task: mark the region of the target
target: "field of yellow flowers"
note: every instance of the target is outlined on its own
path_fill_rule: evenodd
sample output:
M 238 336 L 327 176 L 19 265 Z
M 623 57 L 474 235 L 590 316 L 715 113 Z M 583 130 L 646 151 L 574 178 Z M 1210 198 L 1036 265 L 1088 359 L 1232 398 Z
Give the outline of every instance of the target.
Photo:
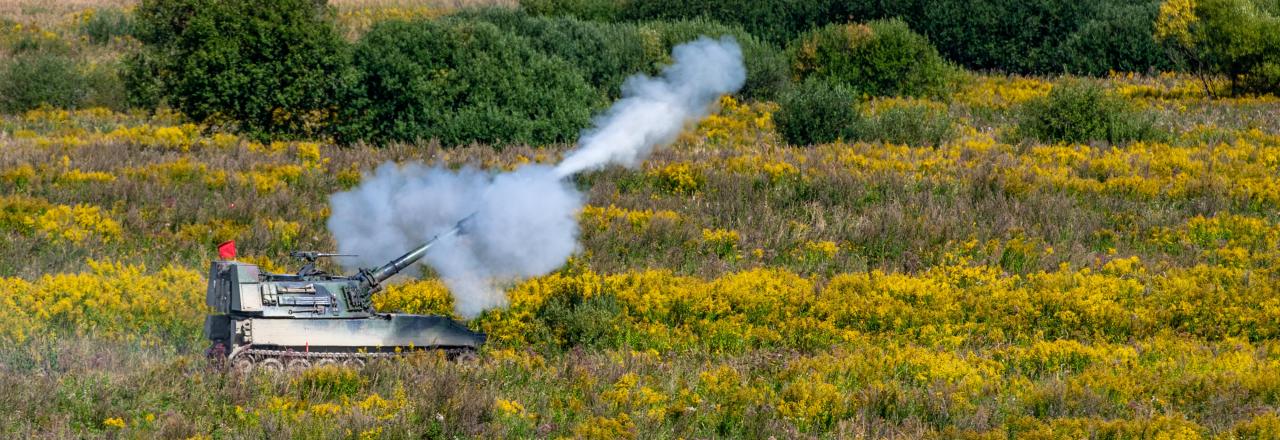
M 185 121 L 173 113 L 44 108 L 0 117 L 0 390 L 0 436 L 8 438 L 359 438 L 456 437 L 704 438 L 709 437 L 1243 439 L 1280 438 L 1280 119 L 1280 98 L 1206 98 L 1200 81 L 1183 75 L 1116 75 L 1103 81 L 1107 88 L 1153 113 L 1168 139 L 1125 144 L 1045 144 L 1011 140 L 1016 107 L 1049 91 L 1059 79 L 975 75 L 945 100 L 878 99 L 863 111 L 923 104 L 954 119 L 953 136 L 936 146 L 850 141 L 807 147 L 785 145 L 773 129 L 774 103 L 721 99 L 719 111 L 635 170 L 609 169 L 578 178 L 590 204 L 580 214 L 582 250 L 561 271 L 509 286 L 510 307 L 484 313 L 467 324 L 490 335 L 478 361 L 458 364 L 426 352 L 356 370 L 326 367 L 288 376 L 236 376 L 212 368 L 203 360 L 204 272 L 219 241 L 236 239 L 243 259 L 277 271 L 296 269 L 290 249 L 333 250 L 326 228 L 328 194 L 355 186 L 363 173 L 390 159 L 507 170 L 528 162 L 554 163 L 570 145 L 443 148 L 435 144 L 341 147 L 324 140 L 263 143 Z M 398 280 L 374 299 L 381 310 L 450 314 L 453 302 L 443 283 L 428 275 Z M 385 15 L 435 12 L 347 9 L 341 15 L 356 29 Z
M 203 272 L 218 241 L 236 238 L 247 259 L 277 270 L 289 270 L 288 250 L 332 248 L 324 227 L 327 195 L 358 183 L 361 173 L 386 160 L 478 165 L 492 170 L 555 160 L 568 146 L 444 149 L 428 144 L 343 149 L 324 142 L 259 143 L 182 122 L 178 115 L 42 109 L 0 119 L 0 220 L 1 382 L 0 432 L 8 436 L 228 437 L 269 436 L 392 438 L 428 435 L 627 437 L 786 436 L 989 438 L 1274 438 L 1280 435 L 1280 245 L 1280 126 L 1264 114 L 1280 111 L 1276 98 L 1202 99 L 1186 77 L 1111 78 L 1109 87 L 1158 112 L 1172 139 L 1119 146 L 1009 143 L 1007 109 L 1052 87 L 1051 80 L 979 76 L 942 106 L 960 121 L 956 138 L 936 147 L 852 142 L 798 148 L 780 143 L 770 121 L 776 105 L 722 99 L 719 112 L 637 170 L 608 170 L 581 177 L 591 203 L 581 214 L 583 250 L 561 271 L 509 287 L 510 308 L 490 311 L 468 324 L 491 335 L 479 362 L 455 365 L 429 354 L 354 370 L 322 369 L 291 377 L 235 377 L 210 369 L 201 359 Z M 449 314 L 453 303 L 443 284 L 429 277 L 402 280 L 375 298 L 382 310 Z M 885 99 L 869 109 L 905 103 Z

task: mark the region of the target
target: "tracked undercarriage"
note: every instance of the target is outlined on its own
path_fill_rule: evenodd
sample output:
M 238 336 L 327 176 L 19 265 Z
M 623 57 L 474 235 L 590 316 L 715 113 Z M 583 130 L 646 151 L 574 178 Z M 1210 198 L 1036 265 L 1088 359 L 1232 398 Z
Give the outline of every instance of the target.
M 356 368 L 364 367 L 367 362 L 377 359 L 388 359 L 411 353 L 427 351 L 427 349 L 418 348 L 396 352 L 345 352 L 333 347 L 322 347 L 317 351 L 313 351 L 308 348 L 301 352 L 291 349 L 269 348 L 258 348 L 250 346 L 241 346 L 232 354 L 214 358 L 225 362 L 225 366 L 239 373 L 246 374 L 255 371 L 275 372 L 300 371 L 313 367 L 320 367 L 329 365 Z M 476 350 L 471 348 L 439 349 L 447 359 L 466 362 L 476 359 Z

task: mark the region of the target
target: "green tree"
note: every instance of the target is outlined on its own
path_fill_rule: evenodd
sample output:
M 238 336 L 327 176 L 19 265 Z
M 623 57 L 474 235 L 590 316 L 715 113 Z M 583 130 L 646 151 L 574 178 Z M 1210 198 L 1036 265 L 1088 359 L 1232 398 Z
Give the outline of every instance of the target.
M 604 105 L 603 99 L 583 78 L 577 69 L 560 58 L 539 53 L 522 37 L 503 31 L 491 23 L 454 19 L 437 20 L 379 22 L 357 43 L 352 56 L 357 78 L 342 112 L 341 141 L 408 142 L 435 138 L 447 146 L 477 142 L 519 142 L 533 144 L 571 141 L 589 124 L 592 111 Z
M 1280 6 L 1262 1 L 1246 0 L 1168 0 L 1161 6 L 1154 33 L 1155 38 L 1167 47 L 1176 60 L 1198 74 L 1204 82 L 1207 95 L 1213 93 L 1206 78 L 1207 74 L 1222 74 L 1229 80 L 1231 94 L 1254 93 L 1280 93 L 1280 17 L 1276 14 Z
M 283 0 L 264 2 L 245 0 L 143 0 L 136 9 L 137 35 L 145 46 L 127 61 L 126 82 L 133 102 L 150 107 L 163 100 L 197 121 L 237 127 L 250 135 L 262 138 L 300 136 L 311 136 L 325 131 L 333 121 L 347 65 L 346 46 L 334 27 L 332 9 L 315 0 Z

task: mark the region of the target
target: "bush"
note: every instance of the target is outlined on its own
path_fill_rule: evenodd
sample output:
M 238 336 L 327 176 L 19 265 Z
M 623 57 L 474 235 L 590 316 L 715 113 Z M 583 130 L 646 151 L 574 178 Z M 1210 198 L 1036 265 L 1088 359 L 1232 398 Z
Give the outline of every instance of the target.
M 345 44 L 332 24 L 332 10 L 314 0 L 285 0 L 266 2 L 243 0 L 143 0 L 137 8 L 137 36 L 144 44 L 143 50 L 129 58 L 126 79 L 133 102 L 152 104 L 157 100 L 164 100 L 197 121 L 238 126 L 242 131 L 259 138 L 274 137 L 311 136 L 324 131 L 332 121 L 345 74 Z
M 81 103 L 86 93 L 85 77 L 80 71 L 74 59 L 67 56 L 50 53 L 26 52 L 14 56 L 0 63 L 0 111 L 8 113 L 24 111 L 44 105 L 59 107 L 76 107 Z
M 545 325 L 543 339 L 561 349 L 577 347 L 616 347 L 619 333 L 619 326 L 625 324 L 622 305 L 613 294 L 597 294 L 588 297 L 577 291 L 561 291 L 549 297 L 536 312 L 535 318 Z
M 0 48 L 0 53 L 7 55 L 0 58 L 0 112 L 19 112 L 45 105 L 63 108 L 78 108 L 99 106 L 122 110 L 126 104 L 117 61 L 87 62 L 84 55 L 78 53 L 73 46 L 55 34 L 29 28 L 0 36 L 0 41 L 8 48 Z
M 1075 80 L 1055 85 L 1045 97 L 1029 100 L 1020 108 L 1017 129 L 1018 137 L 1035 139 L 1044 142 L 1066 142 L 1081 143 L 1095 141 L 1105 141 L 1116 143 L 1134 140 L 1157 139 L 1161 135 L 1155 127 L 1153 117 L 1138 110 L 1129 102 L 1123 98 L 1106 91 L 1094 82 Z
M 79 106 L 84 107 L 104 107 L 116 110 L 124 110 L 128 108 L 128 94 L 122 76 L 123 64 L 117 61 L 91 64 L 83 70 L 82 77 L 84 81 L 84 91 L 83 99 Z
M 82 25 L 81 31 L 93 44 L 104 44 L 116 37 L 121 37 L 133 34 L 134 22 L 131 16 L 118 8 L 110 7 L 94 11 L 87 22 Z
M 621 85 L 626 78 L 637 73 L 656 73 L 656 68 L 667 51 L 662 45 L 658 38 L 641 32 L 637 25 L 625 23 L 598 23 L 564 17 L 554 18 L 533 16 L 506 8 L 491 8 L 464 12 L 457 15 L 457 19 L 482 21 L 494 24 L 504 31 L 523 37 L 537 50 L 549 56 L 559 57 L 579 70 L 584 78 L 603 95 L 611 100 L 620 97 Z
M 955 131 L 955 124 L 945 105 L 934 102 L 913 100 L 904 102 L 896 100 L 876 105 L 864 122 L 859 126 L 856 136 L 859 140 L 887 142 L 914 146 L 929 145 L 937 146 L 942 144 L 951 138 Z
M 770 43 L 762 41 L 740 28 L 728 26 L 711 21 L 698 19 L 669 22 L 651 22 L 643 24 L 644 28 L 659 35 L 662 47 L 660 64 L 667 64 L 671 48 L 679 44 L 694 40 L 701 36 L 716 38 L 727 35 L 734 37 L 742 49 L 747 75 L 746 81 L 739 95 L 750 98 L 761 99 L 775 99 L 778 95 L 789 83 L 785 54 Z
M 818 78 L 812 78 L 784 93 L 779 103 L 779 110 L 774 114 L 775 124 L 779 134 L 789 143 L 795 145 L 807 145 L 830 142 L 843 138 L 853 137 L 861 119 L 855 105 L 858 98 L 856 93 L 842 84 Z
M 820 77 L 840 82 L 869 95 L 880 96 L 943 96 L 956 72 L 923 37 L 911 31 L 903 21 L 895 19 L 886 21 L 874 21 L 868 24 L 851 24 L 829 25 L 806 34 L 793 44 L 788 50 L 793 73 L 797 78 Z
M 488 23 L 447 19 L 432 21 L 390 21 L 377 24 L 359 40 L 353 54 L 356 81 L 344 110 L 339 135 L 343 142 L 359 140 L 379 142 L 436 139 L 448 146 L 475 142 L 517 142 L 534 144 L 571 141 L 588 124 L 593 110 L 604 103 L 573 66 L 557 57 L 547 57 L 531 47 L 528 41 Z

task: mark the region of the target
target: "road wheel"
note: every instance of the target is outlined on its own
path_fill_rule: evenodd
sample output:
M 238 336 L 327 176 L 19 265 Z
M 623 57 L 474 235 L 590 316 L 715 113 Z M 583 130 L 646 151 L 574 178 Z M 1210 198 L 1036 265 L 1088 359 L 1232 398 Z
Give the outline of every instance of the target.
M 311 363 L 309 360 L 302 358 L 296 358 L 288 361 L 286 368 L 290 372 L 297 373 L 305 370 L 311 367 Z
M 455 362 L 465 364 L 473 364 L 478 362 L 479 358 L 475 350 L 471 349 L 464 349 L 459 352 L 455 354 L 453 358 Z
M 342 361 L 342 365 L 348 368 L 359 369 L 365 366 L 365 362 L 361 359 L 357 358 L 347 358 Z
M 316 361 L 312 364 L 317 367 L 322 367 L 338 365 L 338 363 L 336 360 L 329 358 L 322 358 Z
M 263 371 L 275 374 L 283 372 L 285 368 L 283 364 L 279 359 L 273 358 L 267 358 L 257 363 L 256 370 Z
M 246 375 L 250 373 L 254 370 L 255 365 L 252 359 L 246 356 L 241 356 L 231 362 L 232 370 L 240 374 Z

